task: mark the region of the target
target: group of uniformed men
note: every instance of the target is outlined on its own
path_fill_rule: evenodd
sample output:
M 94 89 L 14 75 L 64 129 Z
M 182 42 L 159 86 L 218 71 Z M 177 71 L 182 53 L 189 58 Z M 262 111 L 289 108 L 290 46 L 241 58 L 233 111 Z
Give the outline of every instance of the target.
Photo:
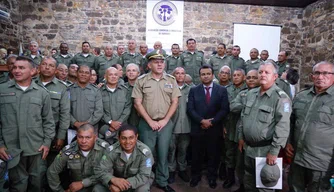
M 258 189 L 255 185 L 255 157 L 265 157 L 268 165 L 275 165 L 279 152 L 284 150 L 286 158 L 293 159 L 289 176 L 290 191 L 332 191 L 329 179 L 334 173 L 334 139 L 334 94 L 333 90 L 334 74 L 334 65 L 329 62 L 321 62 L 314 65 L 311 76 L 314 84 L 311 88 L 303 90 L 292 99 L 289 83 L 279 77 L 291 67 L 287 62 L 287 52 L 279 52 L 277 64 L 269 59 L 269 51 L 263 50 L 259 58 L 259 51 L 255 48 L 250 51 L 250 59 L 246 63 L 240 56 L 240 46 L 233 46 L 230 56 L 226 55 L 226 45 L 221 43 L 217 47 L 217 53 L 212 55 L 207 62 L 204 58 L 204 53 L 196 49 L 196 40 L 187 39 L 187 50 L 181 53 L 178 44 L 171 45 L 172 55 L 167 56 L 160 42 L 155 42 L 154 51 L 147 53 L 147 45 L 140 44 L 141 53 L 136 52 L 136 43 L 133 39 L 128 42 L 128 52 L 121 53 L 125 46 L 119 46 L 120 53 L 114 55 L 112 45 L 105 45 L 103 55 L 95 56 L 90 52 L 90 43 L 82 42 L 82 52 L 72 57 L 68 52 L 68 44 L 60 43 L 60 52 L 50 57 L 41 57 L 38 53 L 38 44 L 32 41 L 29 46 L 30 53 L 25 56 L 10 55 L 6 60 L 9 72 L 1 74 L 0 95 L 0 157 L 3 176 L 0 181 L 0 189 L 14 191 L 149 191 L 154 178 L 158 188 L 164 191 L 174 191 L 168 184 L 175 182 L 175 173 L 192 187 L 196 187 L 200 180 L 197 175 L 189 177 L 186 170 L 187 164 L 187 151 L 189 146 L 199 146 L 190 142 L 193 136 L 192 127 L 197 117 L 189 114 L 188 95 L 191 89 L 201 86 L 212 86 L 213 82 L 227 91 L 230 113 L 222 119 L 221 139 L 225 141 L 216 144 L 224 147 L 216 155 L 221 159 L 217 173 L 224 181 L 223 188 L 231 188 L 238 177 L 240 185 L 238 191 L 270 191 L 266 189 Z M 202 129 L 211 129 L 212 119 L 200 122 Z M 216 188 L 216 177 L 211 177 L 208 184 L 212 188 Z M 203 90 L 203 97 L 209 97 L 212 92 Z

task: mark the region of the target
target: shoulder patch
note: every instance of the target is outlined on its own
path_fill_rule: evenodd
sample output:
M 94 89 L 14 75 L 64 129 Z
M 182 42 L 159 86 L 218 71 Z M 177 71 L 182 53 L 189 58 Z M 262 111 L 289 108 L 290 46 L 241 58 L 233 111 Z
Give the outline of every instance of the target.
M 140 79 L 144 78 L 147 74 L 144 74 L 140 76 L 137 78 Z
M 128 85 L 124 84 L 122 84 L 119 86 L 126 88 L 124 89 L 129 89 Z
M 65 82 L 58 79 L 57 79 L 59 83 L 60 83 L 66 87 L 68 87 L 68 86 Z
M 112 145 L 108 147 L 109 151 L 112 151 L 114 149 L 113 145 Z

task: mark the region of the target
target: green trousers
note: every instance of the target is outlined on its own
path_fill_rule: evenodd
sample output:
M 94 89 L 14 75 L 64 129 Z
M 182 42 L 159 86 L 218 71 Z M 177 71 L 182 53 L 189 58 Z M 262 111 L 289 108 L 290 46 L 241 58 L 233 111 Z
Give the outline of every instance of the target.
M 22 156 L 21 155 L 20 160 L 18 165 L 10 169 L 9 170 L 10 187 L 10 191 L 24 191 L 33 192 L 42 191 L 44 185 L 46 173 L 46 161 L 42 159 L 42 154 L 36 154 L 38 155 L 26 156 Z
M 139 134 L 139 140 L 141 141 L 149 147 L 152 152 L 156 149 L 157 149 L 157 163 L 155 177 L 156 182 L 159 186 L 163 187 L 167 185 L 169 185 L 168 184 L 167 180 L 169 176 L 168 163 L 168 152 L 173 130 L 173 125 L 172 121 L 170 121 L 159 131 L 153 131 L 152 129 L 145 120 L 141 118 L 139 122 L 138 130 Z
M 289 177 L 288 178 L 290 191 L 293 192 L 304 192 L 306 187 L 308 192 L 332 192 L 332 188 L 329 180 L 330 180 L 332 174 L 330 173 L 319 171 L 309 169 L 301 166 L 294 163 L 292 163 L 290 167 Z
M 169 172 L 175 172 L 178 166 L 179 170 L 180 171 L 185 171 L 187 167 L 187 163 L 186 158 L 187 151 L 190 141 L 190 134 L 188 133 L 182 133 L 178 134 L 172 134 L 172 136 L 169 147 L 168 160 L 168 161 Z

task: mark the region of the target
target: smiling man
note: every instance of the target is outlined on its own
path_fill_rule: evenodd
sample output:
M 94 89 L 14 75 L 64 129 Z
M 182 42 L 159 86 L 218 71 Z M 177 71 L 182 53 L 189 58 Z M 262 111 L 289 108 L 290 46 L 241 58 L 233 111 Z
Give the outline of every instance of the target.
M 36 70 L 36 64 L 30 58 L 19 56 L 15 62 L 12 71 L 14 79 L 6 83 L 0 84 L 0 159 L 8 162 L 10 191 L 26 191 L 31 192 L 38 191 L 42 191 L 42 182 L 45 175 L 46 167 L 46 158 L 49 152 L 51 142 L 55 135 L 55 127 L 52 113 L 50 96 L 46 90 L 32 81 L 32 75 Z
M 61 43 L 59 47 L 60 53 L 58 54 L 53 55 L 53 56 L 56 60 L 57 61 L 57 65 L 59 65 L 61 63 L 65 64 L 68 67 L 72 58 L 72 57 L 68 52 L 69 48 L 67 43 L 63 42 L 65 43 Z
M 150 187 L 152 183 L 154 176 L 152 170 L 152 166 L 154 162 L 153 156 L 149 148 L 143 143 L 138 140 L 138 133 L 137 128 L 130 125 L 123 125 L 119 130 L 118 142 L 111 146 L 109 148 L 104 155 L 101 160 L 100 165 L 95 168 L 95 172 L 101 182 L 103 186 L 100 186 L 99 191 L 140 191 L 150 191 Z

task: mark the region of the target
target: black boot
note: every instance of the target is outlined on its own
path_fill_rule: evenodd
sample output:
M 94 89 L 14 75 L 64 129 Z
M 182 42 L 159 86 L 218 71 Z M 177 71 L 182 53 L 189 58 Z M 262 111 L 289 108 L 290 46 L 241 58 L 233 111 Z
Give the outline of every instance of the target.
M 169 176 L 168 180 L 167 180 L 169 184 L 171 184 L 175 182 L 175 172 L 169 172 Z
M 224 181 L 224 179 L 225 181 L 227 176 L 226 171 L 226 166 L 224 162 L 223 161 L 220 165 L 219 171 L 219 175 L 218 175 L 220 179 Z
M 223 187 L 224 188 L 226 189 L 232 187 L 234 185 L 235 181 L 235 176 L 234 169 L 232 168 L 228 168 L 227 171 L 227 180 L 224 182 Z

